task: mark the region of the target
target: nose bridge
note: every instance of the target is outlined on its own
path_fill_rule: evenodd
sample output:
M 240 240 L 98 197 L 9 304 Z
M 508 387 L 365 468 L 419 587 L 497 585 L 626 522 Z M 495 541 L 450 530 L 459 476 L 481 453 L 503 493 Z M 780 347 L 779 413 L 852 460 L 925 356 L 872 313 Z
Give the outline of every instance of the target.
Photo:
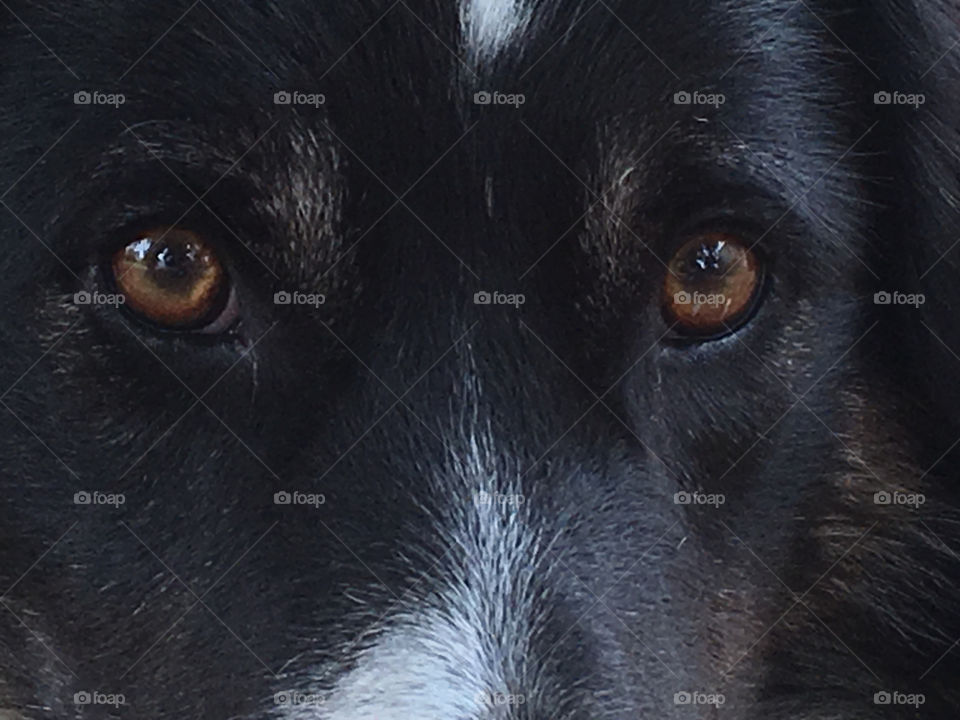
M 516 465 L 493 443 L 488 422 L 469 415 L 448 438 L 449 451 L 445 462 L 423 479 L 429 487 L 425 497 L 435 536 L 421 546 L 404 548 L 422 574 L 413 596 L 385 618 L 374 642 L 359 657 L 353 669 L 335 685 L 324 705 L 325 716 L 332 720 L 406 720 L 415 717 L 427 720 L 505 720 L 524 717 L 557 717 L 552 711 L 535 714 L 541 703 L 542 666 L 534 641 L 540 620 L 538 606 L 547 596 L 547 569 L 541 566 L 541 539 L 524 506 Z
M 396 536 L 405 571 L 403 599 L 392 598 L 348 667 L 332 664 L 315 690 L 326 698 L 321 716 L 330 720 L 511 720 L 580 720 L 601 709 L 592 692 L 620 692 L 630 698 L 627 686 L 664 675 L 657 659 L 633 639 L 621 620 L 643 612 L 644 624 L 656 632 L 652 645 L 673 631 L 668 620 L 659 619 L 663 582 L 654 550 L 667 525 L 658 518 L 642 519 L 660 495 L 636 467 L 627 473 L 627 464 L 597 439 L 609 430 L 602 408 L 588 416 L 583 412 L 593 401 L 565 367 L 512 315 L 482 322 L 405 399 L 406 409 L 426 422 L 411 422 L 407 413 L 394 413 L 376 433 L 390 443 L 382 461 L 397 472 L 411 518 Z M 497 340 L 488 342 L 483 333 L 493 323 Z M 478 308 L 476 312 L 514 313 L 506 308 Z M 517 354 L 530 360 L 532 367 L 517 367 Z M 611 515 L 614 492 L 622 512 Z M 632 604 L 643 585 L 643 606 Z M 370 459 L 355 457 L 357 471 Z M 416 460 L 390 463 L 390 456 Z M 516 386 L 522 376 L 528 387 Z

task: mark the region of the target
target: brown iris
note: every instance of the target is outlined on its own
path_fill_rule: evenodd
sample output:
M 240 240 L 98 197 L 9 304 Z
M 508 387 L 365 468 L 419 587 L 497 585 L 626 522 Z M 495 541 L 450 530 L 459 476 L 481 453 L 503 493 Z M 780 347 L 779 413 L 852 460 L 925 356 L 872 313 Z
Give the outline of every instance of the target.
M 127 307 L 154 323 L 173 329 L 189 329 L 199 327 L 214 320 L 225 304 L 228 288 L 226 271 L 212 248 L 199 234 L 179 228 L 157 228 L 140 234 L 131 242 L 116 252 L 112 259 L 112 269 L 117 288 L 123 293 Z
M 748 316 L 754 305 L 761 286 L 762 270 L 759 260 L 752 250 L 736 236 L 722 233 L 707 233 L 693 237 L 680 248 L 670 261 L 663 289 L 663 305 L 665 318 L 682 332 L 693 335 L 714 336 L 731 331 Z

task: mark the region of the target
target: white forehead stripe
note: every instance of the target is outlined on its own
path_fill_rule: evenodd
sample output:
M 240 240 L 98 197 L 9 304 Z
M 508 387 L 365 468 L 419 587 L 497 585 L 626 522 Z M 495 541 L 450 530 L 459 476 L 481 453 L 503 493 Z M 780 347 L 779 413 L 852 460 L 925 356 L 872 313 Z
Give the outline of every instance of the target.
M 462 0 L 460 15 L 463 35 L 470 55 L 480 60 L 495 56 L 510 42 L 525 29 L 530 19 L 530 8 L 524 4 L 524 0 Z

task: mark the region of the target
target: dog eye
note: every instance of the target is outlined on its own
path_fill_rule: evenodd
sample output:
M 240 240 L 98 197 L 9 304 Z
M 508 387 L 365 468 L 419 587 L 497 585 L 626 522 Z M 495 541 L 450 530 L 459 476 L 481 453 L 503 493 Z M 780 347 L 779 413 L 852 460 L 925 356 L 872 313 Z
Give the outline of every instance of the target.
M 709 233 L 696 236 L 686 242 L 670 260 L 663 288 L 663 312 L 666 320 L 684 335 L 708 339 L 727 334 L 746 321 L 755 305 L 761 287 L 762 267 L 756 254 L 736 236 L 722 233 Z
M 160 227 L 138 235 L 135 239 L 113 254 L 111 267 L 115 284 L 124 297 L 125 304 L 130 310 L 154 324 L 173 330 L 202 330 L 218 319 L 226 307 L 230 292 L 227 271 L 211 245 L 197 233 L 176 227 Z

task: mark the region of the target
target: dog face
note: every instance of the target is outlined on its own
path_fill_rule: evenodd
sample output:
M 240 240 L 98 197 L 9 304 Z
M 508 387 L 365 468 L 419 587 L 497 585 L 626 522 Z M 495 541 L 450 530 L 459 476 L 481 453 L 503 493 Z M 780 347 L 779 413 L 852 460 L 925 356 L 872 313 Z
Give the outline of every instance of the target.
M 1 713 L 5 717 L 432 719 L 770 717 L 811 720 L 900 717 L 920 706 L 932 718 L 953 714 L 958 561 L 952 548 L 955 391 L 949 383 L 960 342 L 950 320 L 956 146 L 949 5 L 833 8 L 825 3 L 399 2 L 317 9 L 305 3 L 15 3 L 5 9 L 2 115 L 3 375 Z

